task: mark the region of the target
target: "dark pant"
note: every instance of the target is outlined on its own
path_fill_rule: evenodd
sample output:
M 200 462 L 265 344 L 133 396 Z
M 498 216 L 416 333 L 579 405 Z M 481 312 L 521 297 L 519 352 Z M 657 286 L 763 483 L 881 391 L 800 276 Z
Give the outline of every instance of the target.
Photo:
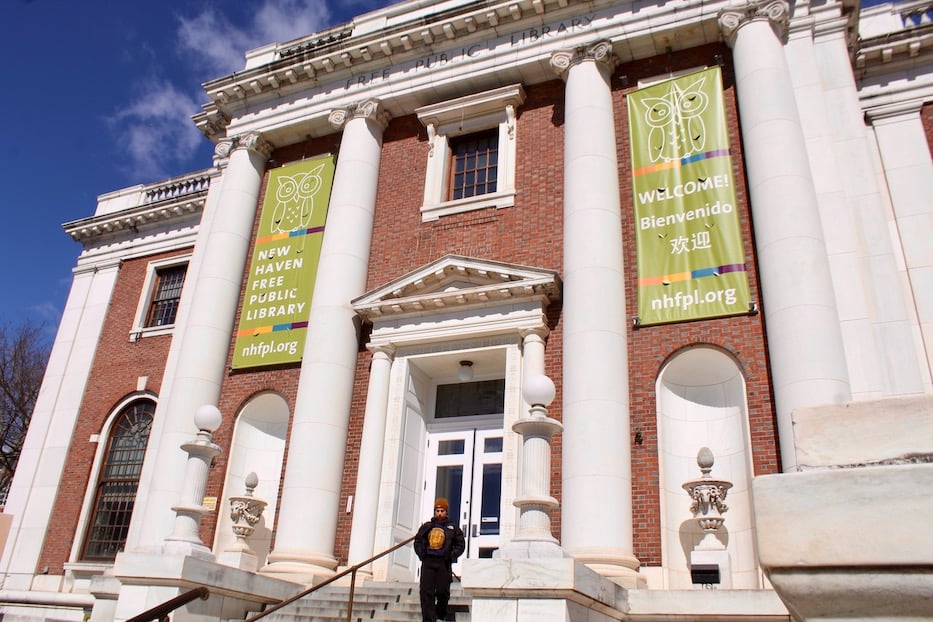
M 435 622 L 439 620 L 445 620 L 447 616 L 447 607 L 450 595 L 450 585 L 452 580 L 451 569 L 442 558 L 425 557 L 423 562 L 420 583 L 420 596 L 423 620 L 425 622 Z

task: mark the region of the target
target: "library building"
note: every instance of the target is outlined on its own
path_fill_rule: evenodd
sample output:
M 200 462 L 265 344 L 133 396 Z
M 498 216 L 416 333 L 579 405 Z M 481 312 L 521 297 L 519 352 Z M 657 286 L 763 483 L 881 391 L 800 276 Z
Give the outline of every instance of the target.
M 73 280 L 22 453 L 1 517 L 0 618 L 12 622 L 423 620 L 418 598 L 421 567 L 411 539 L 443 496 L 466 546 L 454 564 L 448 620 L 480 622 L 762 622 L 933 620 L 933 8 L 931 0 L 865 4 L 842 0 L 405 0 L 330 29 L 244 52 L 242 70 L 208 81 L 192 121 L 214 145 L 213 158 L 191 174 L 105 193 L 62 226 L 76 244 Z

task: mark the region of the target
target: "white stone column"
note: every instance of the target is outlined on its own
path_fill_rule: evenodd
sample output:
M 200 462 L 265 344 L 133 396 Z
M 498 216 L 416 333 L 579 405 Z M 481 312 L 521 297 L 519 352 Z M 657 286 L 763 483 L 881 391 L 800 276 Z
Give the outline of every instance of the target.
M 383 132 L 389 117 L 377 100 L 368 100 L 351 108 L 333 111 L 330 118 L 332 125 L 343 130 L 313 298 L 292 427 L 274 550 L 263 572 L 283 575 L 293 580 L 309 581 L 332 575 L 337 563 L 333 553 L 349 415 L 357 360 L 358 338 L 351 301 L 365 292 Z
M 563 366 L 562 546 L 569 553 L 605 576 L 633 577 L 640 565 L 633 554 L 628 368 L 620 201 L 613 107 L 609 81 L 614 62 L 609 42 L 601 41 L 584 49 L 556 53 L 550 61 L 565 80 Z
M 0 565 L 0 579 L 6 590 L 27 590 L 31 587 L 47 532 L 73 432 L 111 298 L 119 273 L 119 261 L 89 263 L 79 260 L 61 320 L 6 502 L 4 513 L 13 517 Z
M 383 451 L 385 444 L 386 421 L 392 363 L 392 348 L 377 347 L 373 351 L 357 473 L 357 479 L 352 511 L 353 517 L 347 562 L 352 565 L 369 558 L 375 553 L 374 547 L 382 469 Z M 371 575 L 371 567 L 363 570 Z
M 933 255 L 931 251 L 933 236 L 933 163 L 921 116 L 923 101 L 919 99 L 870 108 L 867 113 L 873 127 L 881 157 L 910 286 L 913 293 L 927 367 L 925 380 L 928 386 L 933 362 Z
M 795 470 L 796 460 L 791 415 L 798 408 L 822 404 L 846 402 L 851 399 L 846 360 L 815 188 L 782 40 L 788 19 L 788 8 L 785 0 L 767 0 L 760 2 L 748 2 L 720 11 L 720 27 L 733 51 L 747 178 L 757 246 L 758 260 L 776 406 L 782 465 L 785 471 Z
M 197 238 L 192 264 L 196 267 L 186 280 L 181 304 L 187 307 L 176 330 L 169 358 L 172 374 L 163 384 L 163 398 L 157 408 L 150 438 L 159 440 L 148 445 L 137 501 L 127 543 L 127 550 L 159 548 L 174 521 L 172 506 L 176 504 L 182 489 L 187 457 L 180 447 L 192 437 L 192 417 L 200 406 L 218 403 L 252 232 L 263 174 L 272 146 L 257 133 L 250 133 L 221 144 L 218 148 L 225 156 L 229 148 L 229 160 L 222 179 L 221 190 L 212 214 L 206 214 Z
M 532 376 L 545 375 L 545 351 L 546 345 L 545 340 L 549 330 L 543 328 L 525 331 L 522 335 L 523 343 L 522 348 L 523 354 L 522 358 L 523 382 Z

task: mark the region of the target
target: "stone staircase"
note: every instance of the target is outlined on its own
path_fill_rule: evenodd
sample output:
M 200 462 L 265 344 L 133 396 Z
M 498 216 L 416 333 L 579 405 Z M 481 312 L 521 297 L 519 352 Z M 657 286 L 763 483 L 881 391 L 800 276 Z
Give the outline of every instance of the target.
M 385 583 L 369 582 L 355 588 L 352 616 L 350 620 L 354 622 L 380 621 L 385 622 L 418 622 L 422 620 L 417 583 Z M 263 618 L 260 622 L 347 622 L 347 609 L 349 594 L 349 586 L 328 585 Z M 469 596 L 463 591 L 458 582 L 454 582 L 451 587 L 451 594 L 448 619 L 458 622 L 469 622 Z

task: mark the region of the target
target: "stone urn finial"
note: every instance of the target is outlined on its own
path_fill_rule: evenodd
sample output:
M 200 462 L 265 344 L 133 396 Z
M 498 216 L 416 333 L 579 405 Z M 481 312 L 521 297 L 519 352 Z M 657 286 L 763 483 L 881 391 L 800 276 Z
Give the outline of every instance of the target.
M 724 503 L 728 490 L 732 487 L 732 483 L 727 481 L 714 479 L 710 474 L 715 460 L 713 453 L 708 447 L 702 447 L 697 454 L 697 463 L 701 472 L 701 477 L 684 483 L 683 487 L 691 497 L 692 503 L 690 508 L 698 524 L 704 532 L 713 533 L 723 524 L 724 520 L 723 514 L 728 510 L 728 506 Z
M 258 484 L 258 477 L 255 472 L 251 472 L 246 476 L 245 483 L 246 493 L 242 496 L 230 496 L 230 504 L 231 518 L 233 522 L 232 530 L 238 539 L 231 550 L 247 553 L 252 553 L 246 540 L 254 532 L 256 524 L 260 519 L 267 502 L 253 497 L 253 493 Z

